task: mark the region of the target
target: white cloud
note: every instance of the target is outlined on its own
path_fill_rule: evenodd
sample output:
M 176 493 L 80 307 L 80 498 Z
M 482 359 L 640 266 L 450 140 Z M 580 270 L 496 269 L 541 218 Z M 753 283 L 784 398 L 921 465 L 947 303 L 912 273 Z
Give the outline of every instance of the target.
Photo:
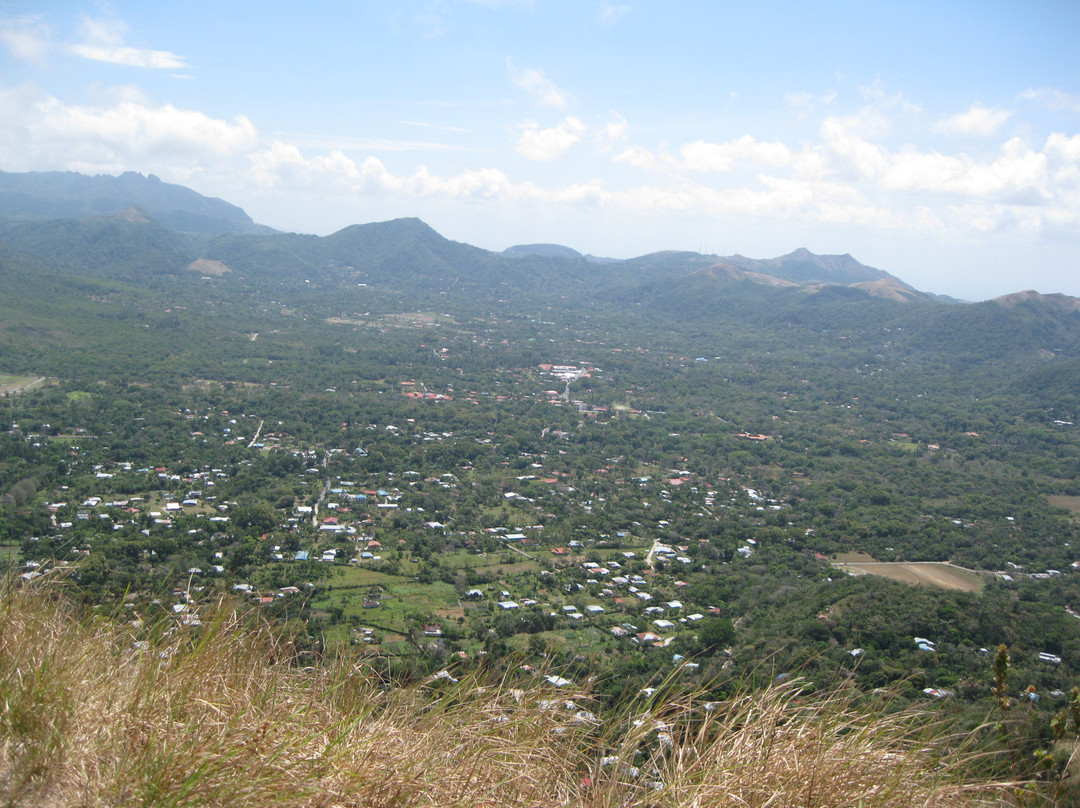
M 639 146 L 629 146 L 613 158 L 614 162 L 623 163 L 638 168 L 649 170 L 656 170 L 659 166 L 657 158 L 649 149 Z
M 993 134 L 1012 116 L 1012 112 L 997 107 L 989 108 L 976 101 L 967 112 L 956 114 L 943 119 L 933 126 L 934 131 L 946 134 L 988 136 Z
M 512 83 L 532 96 L 538 105 L 556 108 L 564 108 L 568 102 L 568 95 L 559 88 L 538 69 L 530 68 L 519 70 L 514 67 L 512 63 L 508 58 L 507 65 Z
M 108 171 L 144 166 L 148 162 L 159 161 L 164 164 L 207 166 L 246 152 L 256 144 L 256 129 L 246 117 L 239 116 L 230 122 L 212 118 L 202 113 L 166 105 L 154 106 L 138 100 L 138 94 L 130 88 L 118 88 L 112 104 L 100 106 L 67 105 L 31 84 L 25 84 L 14 88 L 0 87 L 0 160 L 4 166 L 25 170 L 61 169 Z
M 538 189 L 527 183 L 514 186 L 503 172 L 493 169 L 468 170 L 454 176 L 442 177 L 432 173 L 424 166 L 418 166 L 411 176 L 394 174 L 380 159 L 369 156 L 359 163 L 339 151 L 323 156 L 305 157 L 295 145 L 275 140 L 269 147 L 251 155 L 251 179 L 261 188 L 267 190 L 282 190 L 289 193 L 312 193 L 320 196 L 335 195 L 344 199 L 354 198 L 358 194 L 370 197 L 394 197 L 416 200 L 432 198 L 467 200 L 525 200 L 541 195 Z
M 1076 164 L 1080 164 L 1080 134 L 1069 137 L 1062 133 L 1052 133 L 1048 138 L 1045 148 L 1046 154 L 1061 162 Z
M 817 150 L 818 158 L 815 169 L 819 176 L 836 175 L 884 192 L 917 192 L 953 197 L 968 197 L 974 202 L 1026 205 L 1042 205 L 1061 198 L 1062 182 L 1078 170 L 1080 163 L 1080 140 L 1069 139 L 1062 135 L 1052 135 L 1043 151 L 1036 151 L 1017 137 L 1005 142 L 995 156 L 976 157 L 964 153 L 944 154 L 934 151 L 921 151 L 910 144 L 895 152 L 859 133 L 860 126 L 849 119 L 828 118 L 822 126 L 824 152 Z M 1048 167 L 1048 156 L 1056 160 L 1053 174 Z
M 338 185 L 348 188 L 366 187 L 370 189 L 400 190 L 401 184 L 387 181 L 387 174 L 381 162 L 372 157 L 361 167 L 340 151 L 335 150 L 326 155 L 307 159 L 296 145 L 275 140 L 268 148 L 250 154 L 251 178 L 258 185 L 266 189 L 284 187 L 299 191 L 312 191 Z
M 541 130 L 536 122 L 530 121 L 521 125 L 521 132 L 515 147 L 518 153 L 531 160 L 542 161 L 550 161 L 564 156 L 575 143 L 579 141 L 586 128 L 585 124 L 575 117 L 570 116 L 557 126 Z
M 1017 137 L 1003 144 L 1000 156 L 992 162 L 981 162 L 962 154 L 955 156 L 932 153 L 923 154 L 908 150 L 893 156 L 890 166 L 881 179 L 882 187 L 889 190 L 916 190 L 958 195 L 984 200 L 1013 201 L 1020 204 L 1037 204 L 1050 198 L 1053 192 L 1047 187 L 1046 155 L 1034 151 Z
M 1080 112 L 1080 96 L 1066 92 L 1056 88 L 1033 88 L 1025 91 L 1019 95 L 1019 99 L 1034 102 L 1051 110 L 1077 113 Z
M 787 165 L 791 160 L 791 151 L 782 142 L 759 142 L 749 135 L 745 135 L 738 139 L 724 143 L 709 143 L 701 140 L 686 144 L 679 150 L 682 157 L 681 167 L 687 170 L 698 172 L 728 172 L 740 163 L 749 163 L 777 167 Z
M 14 19 L 0 19 L 0 40 L 13 57 L 21 61 L 36 62 L 43 62 L 51 47 L 49 28 L 40 17 L 31 16 Z
M 596 142 L 602 150 L 607 151 L 611 150 L 615 144 L 626 140 L 627 136 L 627 120 L 617 113 L 611 112 L 612 119 L 594 133 L 594 138 Z
M 128 31 L 127 25 L 120 20 L 108 18 L 93 18 L 83 15 L 80 22 L 80 29 L 84 41 L 69 45 L 68 50 L 76 55 L 92 60 L 136 67 L 158 69 L 172 69 L 188 67 L 182 58 L 167 51 L 144 49 L 124 45 L 124 40 Z
M 829 117 L 823 123 L 820 130 L 826 146 L 841 162 L 831 165 L 835 170 L 846 173 L 853 172 L 855 176 L 868 179 L 878 176 L 886 171 L 888 166 L 888 159 L 882 148 L 866 138 L 884 135 L 888 128 L 886 121 L 872 112 L 862 115 L 847 117 Z
M 72 53 L 87 59 L 135 67 L 158 69 L 181 68 L 187 66 L 180 57 L 165 51 L 156 51 L 139 49 L 131 47 L 113 46 L 101 46 L 86 44 L 77 44 L 69 47 Z

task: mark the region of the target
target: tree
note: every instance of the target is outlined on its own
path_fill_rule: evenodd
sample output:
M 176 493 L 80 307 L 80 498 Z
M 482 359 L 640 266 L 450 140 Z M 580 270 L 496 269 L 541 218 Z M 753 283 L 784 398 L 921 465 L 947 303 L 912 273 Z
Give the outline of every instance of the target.
M 731 620 L 726 618 L 715 617 L 703 620 L 698 631 L 698 639 L 703 655 L 712 655 L 731 645 L 735 638 L 735 630 Z

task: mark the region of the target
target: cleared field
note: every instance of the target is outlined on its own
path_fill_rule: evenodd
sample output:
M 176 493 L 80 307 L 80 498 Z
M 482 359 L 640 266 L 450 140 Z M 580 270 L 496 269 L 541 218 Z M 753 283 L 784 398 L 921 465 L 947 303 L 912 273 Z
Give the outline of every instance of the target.
M 6 375 L 0 374 L 0 395 L 13 394 L 34 388 L 43 385 L 46 381 L 46 377 L 31 377 Z
M 336 589 L 344 590 L 376 586 L 387 587 L 401 583 L 407 579 L 358 566 L 350 566 L 334 565 L 327 568 L 327 575 L 321 579 L 320 583 L 332 585 Z
M 1051 495 L 1047 497 L 1048 504 L 1052 507 L 1065 509 L 1071 512 L 1075 516 L 1080 516 L 1080 496 L 1058 495 Z
M 981 590 L 986 576 L 972 570 L 941 562 L 879 562 L 864 553 L 851 553 L 839 556 L 832 562 L 834 567 L 855 575 L 877 575 L 906 583 L 936 586 L 942 588 L 967 592 L 975 592 Z

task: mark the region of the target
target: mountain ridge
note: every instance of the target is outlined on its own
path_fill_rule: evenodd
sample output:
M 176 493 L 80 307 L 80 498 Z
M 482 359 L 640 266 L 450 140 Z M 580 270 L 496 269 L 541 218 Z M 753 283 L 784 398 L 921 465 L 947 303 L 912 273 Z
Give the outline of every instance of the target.
M 141 239 L 155 242 L 158 256 L 149 262 L 158 270 L 172 271 L 199 259 L 214 260 L 249 271 L 286 272 L 328 272 L 335 266 L 356 266 L 359 273 L 383 281 L 417 273 L 433 291 L 472 284 L 476 290 L 493 283 L 539 289 L 552 280 L 614 293 L 664 279 L 680 282 L 700 271 L 694 294 L 718 294 L 718 286 L 736 283 L 778 288 L 794 284 L 813 294 L 828 285 L 852 288 L 866 295 L 905 304 L 918 300 L 953 304 L 961 301 L 921 291 L 884 270 L 862 264 L 849 253 L 818 255 L 803 246 L 775 258 L 758 259 L 736 254 L 729 257 L 668 249 L 626 259 L 599 258 L 556 243 L 517 244 L 498 253 L 448 239 L 416 216 L 347 226 L 325 237 L 280 232 L 256 223 L 239 207 L 149 175 L 130 172 L 92 177 L 72 172 L 32 172 L 21 174 L 0 171 L 0 237 L 11 246 L 52 260 L 65 251 L 66 264 L 103 271 L 101 245 L 90 245 L 88 257 L 80 241 L 111 235 L 120 254 L 134 249 L 115 242 L 126 227 L 144 227 Z M 1001 306 L 1014 306 L 1024 302 L 1038 302 L 1069 310 L 1080 308 L 1079 300 L 1066 295 L 1019 292 L 993 299 Z
M 269 233 L 272 229 L 255 223 L 241 208 L 224 200 L 205 196 L 185 186 L 164 182 L 154 174 L 144 175 L 131 171 L 118 175 L 89 176 L 75 172 L 38 172 L 16 173 L 0 171 L 0 217 L 33 220 L 60 218 L 87 218 L 93 216 L 111 216 L 131 207 L 143 209 L 161 224 L 180 231 L 206 233 Z

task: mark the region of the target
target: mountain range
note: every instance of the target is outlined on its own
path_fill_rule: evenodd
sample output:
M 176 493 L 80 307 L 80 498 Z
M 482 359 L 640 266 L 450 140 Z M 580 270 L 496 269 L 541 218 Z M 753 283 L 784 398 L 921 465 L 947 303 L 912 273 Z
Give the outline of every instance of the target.
M 166 183 L 153 174 L 145 176 L 135 172 L 127 172 L 117 176 L 104 175 L 88 176 L 73 172 L 44 172 L 12 173 L 0 171 L 0 218 L 28 221 L 62 218 L 80 219 L 95 216 L 112 216 L 132 207 L 137 207 L 165 226 L 183 231 L 214 233 L 258 233 L 273 232 L 270 228 L 256 224 L 241 208 L 219 199 L 206 197 L 184 186 Z
M 1050 357 L 1066 358 L 1080 351 L 1080 299 L 1025 291 L 984 303 L 958 305 L 958 301 L 922 292 L 885 271 L 864 265 L 850 255 L 816 255 L 803 248 L 769 260 L 668 250 L 624 260 L 596 258 L 556 244 L 518 245 L 498 253 L 447 239 L 416 217 L 349 226 L 325 237 L 279 232 L 257 225 L 240 208 L 150 176 L 86 177 L 72 173 L 0 174 L 0 273 L 8 277 L 7 317 L 19 318 L 32 300 L 51 299 L 91 282 L 121 284 L 135 296 L 139 289 L 165 290 L 172 297 L 197 299 L 209 283 L 220 300 L 304 303 L 310 315 L 350 318 L 357 312 L 441 311 L 464 316 L 557 312 L 578 324 L 593 315 L 616 316 L 627 328 L 664 323 L 705 333 L 714 329 L 802 329 L 804 334 L 844 328 L 873 342 L 887 332 L 890 347 L 947 362 L 999 361 L 1007 355 L 1029 370 Z M 39 288 L 45 277 L 53 279 L 47 296 Z
M 204 197 L 191 189 L 135 173 L 91 177 L 71 172 L 37 172 L 22 174 L 0 172 L 0 238 L 11 247 L 55 259 L 76 242 L 87 244 L 67 259 L 87 271 L 106 271 L 102 247 L 117 238 L 136 242 L 137 250 L 107 250 L 126 268 L 138 251 L 157 271 L 172 270 L 204 258 L 248 272 L 273 271 L 273 264 L 309 265 L 312 271 L 329 262 L 359 267 L 380 278 L 402 262 L 422 268 L 421 275 L 447 284 L 471 274 L 488 281 L 539 271 L 587 273 L 592 282 L 625 288 L 637 272 L 641 279 L 692 278 L 692 286 L 756 283 L 768 287 L 839 285 L 861 290 L 868 295 L 902 301 L 931 298 L 884 271 L 863 265 L 850 255 L 816 255 L 803 248 L 771 260 L 668 251 L 622 260 L 584 255 L 572 248 L 553 244 L 514 245 L 498 254 L 450 241 L 415 218 L 347 227 L 325 238 L 279 233 L 255 223 L 242 209 L 223 200 Z M 261 236 L 231 241 L 228 236 Z

